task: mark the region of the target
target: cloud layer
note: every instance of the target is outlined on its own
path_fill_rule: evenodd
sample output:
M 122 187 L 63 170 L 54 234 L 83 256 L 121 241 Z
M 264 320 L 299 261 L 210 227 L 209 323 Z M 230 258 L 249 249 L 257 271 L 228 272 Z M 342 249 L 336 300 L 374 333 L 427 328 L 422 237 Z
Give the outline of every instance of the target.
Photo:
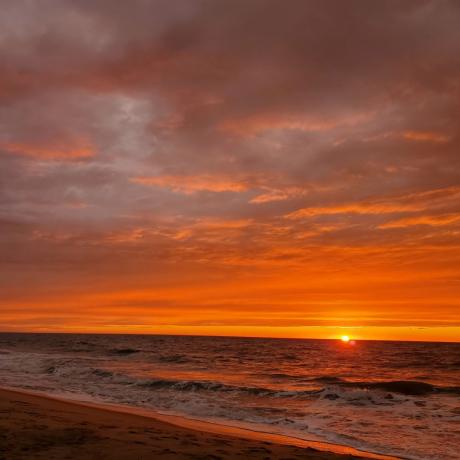
M 175 326 L 188 333 L 212 326 L 214 332 L 263 329 L 276 335 L 276 328 L 361 326 L 413 328 L 422 327 L 460 327 L 460 27 L 460 7 L 457 1 L 321 1 L 261 1 L 162 0 L 122 2 L 45 0 L 39 4 L 5 0 L 0 21 L 0 322 L 3 329 L 167 330 Z

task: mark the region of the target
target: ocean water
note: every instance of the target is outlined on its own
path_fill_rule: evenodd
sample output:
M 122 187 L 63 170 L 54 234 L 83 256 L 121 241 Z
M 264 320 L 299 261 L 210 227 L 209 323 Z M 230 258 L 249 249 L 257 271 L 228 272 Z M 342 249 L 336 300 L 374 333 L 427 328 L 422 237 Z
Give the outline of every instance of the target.
M 348 344 L 339 341 L 130 335 L 22 334 L 2 333 L 0 337 L 0 385 L 44 392 L 74 399 L 93 400 L 146 408 L 164 413 L 293 436 L 304 439 L 332 442 L 370 451 L 413 459 L 432 459 L 447 460 L 460 458 L 460 343 L 432 343 L 365 341 Z

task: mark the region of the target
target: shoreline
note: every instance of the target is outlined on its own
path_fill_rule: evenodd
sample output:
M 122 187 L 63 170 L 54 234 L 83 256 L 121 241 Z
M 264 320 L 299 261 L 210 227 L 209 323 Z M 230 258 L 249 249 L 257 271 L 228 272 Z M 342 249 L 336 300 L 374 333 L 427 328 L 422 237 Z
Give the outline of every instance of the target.
M 0 401 L 6 399 L 26 399 L 28 403 L 36 403 L 46 410 L 47 406 L 55 406 L 56 404 L 77 410 L 82 416 L 89 415 L 94 411 L 117 418 L 122 422 L 127 417 L 156 425 L 161 424 L 163 428 L 175 431 L 182 431 L 187 434 L 194 433 L 205 437 L 212 437 L 216 436 L 244 443 L 259 444 L 276 446 L 282 449 L 300 449 L 305 458 L 323 458 L 329 460 L 353 459 L 384 460 L 401 460 L 403 458 L 369 452 L 342 445 L 325 442 L 304 440 L 300 438 L 254 430 L 198 420 L 175 415 L 168 415 L 156 412 L 152 410 L 131 406 L 64 398 L 59 396 L 50 395 L 46 393 L 9 387 L 0 387 Z M 315 452 L 314 457 L 305 457 L 306 452 Z M 202 454 L 207 453 L 204 445 Z M 259 458 L 254 455 L 250 458 Z

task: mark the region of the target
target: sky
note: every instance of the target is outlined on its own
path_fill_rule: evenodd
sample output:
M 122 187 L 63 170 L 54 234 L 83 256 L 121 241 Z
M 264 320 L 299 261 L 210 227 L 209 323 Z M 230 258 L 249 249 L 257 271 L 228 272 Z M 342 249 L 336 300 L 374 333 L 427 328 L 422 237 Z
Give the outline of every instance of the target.
M 155 333 L 334 338 L 346 333 L 353 338 L 460 341 L 460 26 L 459 1 L 277 0 L 132 0 L 124 3 L 105 0 L 3 0 L 0 21 L 0 331 Z

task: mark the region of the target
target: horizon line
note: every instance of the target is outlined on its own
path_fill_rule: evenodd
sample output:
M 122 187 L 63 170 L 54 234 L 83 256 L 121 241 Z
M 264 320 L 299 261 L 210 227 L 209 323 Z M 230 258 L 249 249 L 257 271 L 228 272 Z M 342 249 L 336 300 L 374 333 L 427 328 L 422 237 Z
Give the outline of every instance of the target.
M 333 338 L 296 337 L 281 337 L 259 336 L 218 335 L 210 334 L 191 334 L 145 333 L 123 332 L 75 332 L 53 331 L 4 331 L 0 330 L 0 334 L 35 334 L 76 335 L 90 335 L 127 336 L 125 335 L 134 336 L 179 337 L 193 337 L 202 338 L 206 337 L 213 338 L 253 339 L 284 340 L 307 340 L 311 341 L 315 340 L 324 341 L 340 341 L 341 337 Z M 350 337 L 354 342 L 399 342 L 422 343 L 456 344 L 460 344 L 460 341 L 417 340 L 403 339 L 362 339 Z

